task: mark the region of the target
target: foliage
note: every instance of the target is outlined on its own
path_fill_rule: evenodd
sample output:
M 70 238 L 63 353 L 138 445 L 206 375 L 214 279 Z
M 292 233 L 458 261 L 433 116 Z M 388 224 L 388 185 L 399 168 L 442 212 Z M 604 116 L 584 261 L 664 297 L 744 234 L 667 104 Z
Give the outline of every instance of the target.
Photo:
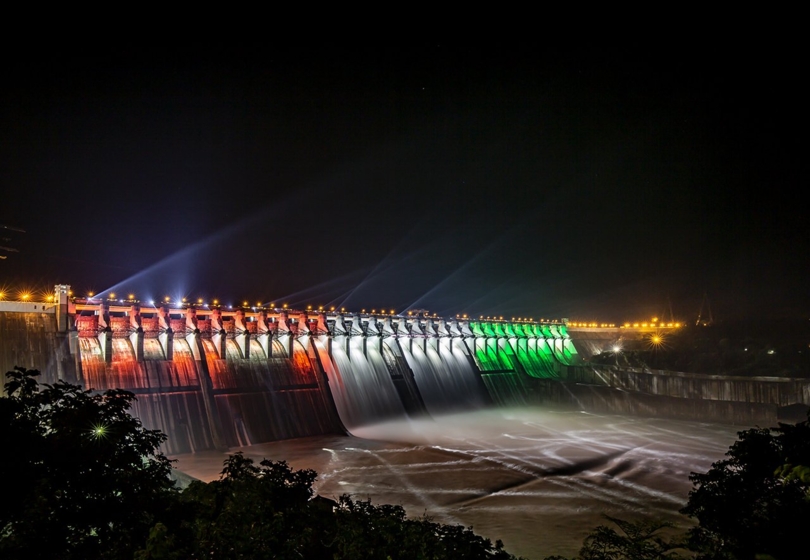
M 19 368 L 8 374 L 7 395 L 0 400 L 0 444 L 15 451 L 0 464 L 4 494 L 0 504 L 0 558 L 14 560 L 18 558 L 176 560 L 190 558 L 216 558 L 450 559 L 512 559 L 500 544 L 475 535 L 470 528 L 437 524 L 427 518 L 407 519 L 403 507 L 356 502 L 345 496 L 338 502 L 313 496 L 314 470 L 293 470 L 284 462 L 263 461 L 258 465 L 240 453 L 227 457 L 219 479 L 209 484 L 196 481 L 180 494 L 170 480 L 171 464 L 158 450 L 166 435 L 145 429 L 128 411 L 135 395 L 119 389 L 97 394 L 63 382 L 40 386 L 35 377 L 40 373 Z
M 210 483 L 194 482 L 182 494 L 182 501 L 191 507 L 193 516 L 185 522 L 185 529 L 191 531 L 191 538 L 186 540 L 190 545 L 190 551 L 194 556 L 210 558 L 288 558 L 317 557 L 324 548 L 316 533 L 319 512 L 310 501 L 316 473 L 310 470 L 293 470 L 284 462 L 262 461 L 257 467 L 252 460 L 238 453 L 227 458 L 219 480 Z
M 0 478 L 3 482 L 3 498 L 0 502 L 0 556 L 5 559 L 30 558 L 131 558 L 135 543 L 141 546 L 158 515 L 172 498 L 171 463 L 158 450 L 166 435 L 145 428 L 127 412 L 135 395 L 121 390 L 110 390 L 100 395 L 60 381 L 52 385 L 41 385 L 36 381 L 39 371 L 17 368 L 7 374 L 6 397 L 0 398 L 0 448 L 11 451 L 0 464 Z
M 675 551 L 684 548 L 684 544 L 677 539 L 667 540 L 659 535 L 660 531 L 673 527 L 669 523 L 653 520 L 645 520 L 634 522 L 604 516 L 620 528 L 621 533 L 610 527 L 599 525 L 584 541 L 578 556 L 574 560 L 673 560 L 684 558 Z M 555 556 L 546 558 L 546 560 L 567 560 L 563 557 Z
M 407 519 L 403 507 L 392 505 L 373 506 L 370 502 L 352 501 L 348 496 L 342 496 L 337 509 L 337 528 L 334 544 L 334 558 L 351 559 L 386 559 L 395 560 L 418 559 L 504 559 L 515 558 L 504 550 L 500 540 L 493 545 L 490 540 L 476 535 L 469 526 L 436 524 L 427 516 L 415 519 Z
M 280 558 L 389 559 L 443 559 L 458 558 L 505 559 L 512 558 L 498 542 L 494 547 L 489 540 L 476 535 L 468 528 L 436 524 L 425 518 L 409 520 L 400 506 L 384 505 L 376 506 L 366 502 L 356 502 L 344 495 L 339 502 L 317 497 L 312 499 L 312 485 L 317 474 L 310 470 L 293 470 L 284 462 L 262 461 L 258 466 L 238 452 L 226 460 L 220 479 L 209 484 L 195 482 L 183 492 L 181 500 L 192 507 L 193 513 L 176 529 L 179 536 L 174 552 L 181 551 L 184 557 L 204 558 Z M 156 548 L 174 536 L 157 533 L 151 544 Z M 156 555 L 142 558 L 160 558 Z
M 693 473 L 690 478 L 695 485 L 682 512 L 698 520 L 699 525 L 691 531 L 691 545 L 700 552 L 699 558 L 749 558 L 769 556 L 776 558 L 790 558 L 806 546 L 805 525 L 810 516 L 809 482 L 806 465 L 810 465 L 810 425 L 805 421 L 794 425 L 780 424 L 777 428 L 769 429 L 756 428 L 740 432 L 739 437 L 726 454 L 727 458 L 713 464 L 706 474 Z

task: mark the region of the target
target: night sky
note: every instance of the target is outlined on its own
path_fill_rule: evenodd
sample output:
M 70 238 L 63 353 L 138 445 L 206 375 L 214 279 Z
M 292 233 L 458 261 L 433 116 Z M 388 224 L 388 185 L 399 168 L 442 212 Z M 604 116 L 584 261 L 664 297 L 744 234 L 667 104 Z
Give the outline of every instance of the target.
M 498 50 L 434 44 L 410 48 L 260 47 L 112 48 L 102 51 L 57 50 L 43 58 L 8 58 L 0 91 L 0 223 L 26 230 L 24 234 L 2 229 L 0 245 L 18 248 L 19 254 L 0 250 L 0 285 L 11 291 L 70 283 L 76 292 L 134 293 L 142 300 L 184 296 L 234 302 L 396 309 L 425 308 L 438 313 L 623 321 L 659 315 L 694 321 L 706 292 L 715 318 L 810 316 L 805 158 L 806 91 L 799 48 L 771 47 L 585 49 L 575 52 L 532 45 Z

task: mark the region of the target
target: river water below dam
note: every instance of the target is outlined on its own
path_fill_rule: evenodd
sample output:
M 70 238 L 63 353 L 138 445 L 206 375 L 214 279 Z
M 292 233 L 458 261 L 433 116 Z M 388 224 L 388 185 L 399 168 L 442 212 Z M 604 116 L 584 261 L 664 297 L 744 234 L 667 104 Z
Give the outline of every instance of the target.
M 311 468 L 320 473 L 314 487 L 317 494 L 333 498 L 349 493 L 355 499 L 402 505 L 411 517 L 426 513 L 438 522 L 473 526 L 476 533 L 504 541 L 507 551 L 533 559 L 553 554 L 574 555 L 585 537 L 595 526 L 605 523 L 604 514 L 630 519 L 652 516 L 685 526 L 689 523 L 679 512 L 691 487 L 688 477 L 691 471 L 703 472 L 724 455 L 742 426 L 585 413 L 580 411 L 515 408 L 479 411 L 440 416 L 427 420 L 387 422 L 353 430 L 354 436 L 319 436 L 234 448 L 255 459 L 285 460 L 295 468 Z M 208 451 L 174 456 L 178 470 L 205 481 L 217 479 L 226 453 Z

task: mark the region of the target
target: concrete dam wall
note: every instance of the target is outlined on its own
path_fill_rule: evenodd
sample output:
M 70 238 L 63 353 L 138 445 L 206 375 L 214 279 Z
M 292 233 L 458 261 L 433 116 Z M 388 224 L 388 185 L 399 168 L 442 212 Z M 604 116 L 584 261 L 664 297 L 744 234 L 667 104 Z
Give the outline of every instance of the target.
M 777 406 L 810 402 L 810 381 L 771 378 L 735 378 L 622 370 L 591 366 L 582 360 L 577 349 L 577 332 L 570 333 L 564 324 L 442 319 L 385 315 L 290 312 L 283 310 L 236 310 L 157 307 L 147 308 L 90 301 L 38 309 L 0 309 L 0 365 L 4 372 L 18 365 L 42 370 L 44 383 L 62 379 L 99 391 L 120 387 L 136 394 L 133 412 L 148 428 L 161 430 L 170 435 L 165 450 L 174 454 L 321 434 L 350 432 L 355 428 L 385 420 L 429 416 L 493 406 L 520 406 L 555 403 L 597 411 L 660 416 L 686 417 L 742 423 L 775 420 Z M 585 335 L 587 348 L 611 341 L 610 336 Z
M 166 452 L 181 453 L 329 433 L 343 433 L 370 423 L 495 406 L 527 405 L 538 399 L 537 380 L 560 377 L 563 365 L 577 359 L 562 325 L 508 327 L 489 323 L 359 315 L 346 316 L 187 309 L 120 307 L 98 304 L 79 305 L 60 316 L 58 307 L 52 306 L 45 312 L 0 310 L 0 364 L 4 372 L 18 365 L 42 370 L 42 382 L 51 383 L 61 379 L 98 391 L 120 387 L 137 395 L 132 412 L 149 428 L 162 430 L 169 435 Z

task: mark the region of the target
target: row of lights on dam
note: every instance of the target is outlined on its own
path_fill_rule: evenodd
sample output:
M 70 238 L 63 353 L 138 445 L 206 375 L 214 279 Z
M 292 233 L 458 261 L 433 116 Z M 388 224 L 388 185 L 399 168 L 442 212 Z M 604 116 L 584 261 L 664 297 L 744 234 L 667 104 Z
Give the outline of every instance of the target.
M 128 294 L 126 298 L 119 298 L 112 292 L 103 300 L 112 303 L 132 304 L 141 303 L 134 294 Z M 181 307 L 195 304 L 187 297 L 173 299 L 169 296 L 165 296 L 159 304 L 166 305 L 176 305 Z M 262 308 L 269 309 L 288 309 L 288 304 L 285 303 L 279 308 L 272 302 L 264 307 L 262 302 L 258 302 L 252 307 L 248 301 L 242 301 L 242 307 L 250 307 L 255 311 Z M 219 299 L 213 299 L 211 305 L 202 298 L 198 298 L 195 303 L 204 307 L 220 307 Z M 370 314 L 395 316 L 397 312 L 393 309 L 388 310 L 382 309 L 371 309 Z M 25 302 L 34 300 L 31 292 L 19 292 L 18 299 Z M 504 321 L 504 316 L 485 316 L 481 315 L 478 320 L 497 321 Z M 512 317 L 512 322 L 534 322 L 534 318 Z M 95 299 L 96 294 L 90 290 L 85 299 L 89 302 L 100 301 Z M 54 302 L 54 297 L 53 293 L 46 296 L 40 296 L 44 302 Z M 572 326 L 599 326 L 595 323 L 568 323 Z M 456 314 L 457 319 L 468 319 L 468 314 Z M 0 291 L 0 300 L 6 299 L 7 295 L 5 291 Z M 156 306 L 158 302 L 150 299 L 147 304 L 151 306 Z M 325 306 L 317 306 L 317 311 L 324 312 Z M 313 311 L 313 305 L 307 305 L 307 311 Z M 328 311 L 335 312 L 336 308 L 332 305 Z M 368 309 L 361 309 L 361 314 L 366 314 Z M 74 293 L 70 289 L 69 296 L 73 297 Z M 226 307 L 232 309 L 233 305 L 229 303 Z M 341 307 L 340 312 L 345 313 L 346 309 Z M 432 317 L 437 319 L 437 314 L 433 312 Z M 408 312 L 408 316 L 414 316 L 412 312 Z M 601 324 L 605 327 L 614 325 Z M 540 322 L 546 322 L 541 317 Z M 643 326 L 648 326 L 645 322 Z
M 176 298 L 166 296 L 160 301 L 150 300 L 145 303 L 151 306 L 162 305 L 174 305 L 180 307 L 190 306 L 195 304 L 203 307 L 224 307 L 232 309 L 233 304 L 221 305 L 219 299 L 213 299 L 210 303 L 201 298 L 194 300 L 186 297 Z M 678 328 L 683 325 L 679 322 L 663 322 L 653 317 L 650 321 L 626 322 L 619 328 Z M 54 294 L 47 292 L 35 294 L 30 291 L 21 291 L 16 294 L 15 300 L 25 302 L 53 302 L 55 298 Z M 290 308 L 286 302 L 279 308 L 275 302 L 266 303 L 260 302 L 252 305 L 246 300 L 242 302 L 242 308 L 250 308 L 255 311 L 261 309 L 277 309 L 286 310 Z M 595 328 L 616 328 L 615 323 L 605 323 L 574 321 L 567 321 L 568 327 Z M 111 303 L 135 304 L 140 302 L 132 292 L 124 298 L 119 298 L 116 294 L 111 292 L 102 300 Z M 392 309 L 379 309 L 374 308 L 369 311 L 374 315 L 396 315 L 396 311 Z M 480 315 L 478 320 L 497 321 L 504 321 L 504 316 L 488 316 Z M 96 294 L 91 291 L 86 294 L 85 299 L 89 302 L 101 302 L 102 298 L 96 299 Z M 512 317 L 511 322 L 534 322 L 534 317 Z M 307 305 L 305 310 L 323 312 L 327 310 L 323 305 L 317 306 Z M 407 316 L 420 316 L 438 318 L 437 314 L 415 313 L 408 311 Z M 0 289 L 0 301 L 11 297 L 8 291 Z M 467 314 L 456 314 L 456 319 L 466 320 L 470 318 Z M 336 312 L 336 306 L 329 306 L 328 312 Z M 341 307 L 339 313 L 345 313 L 347 308 Z M 67 294 L 74 298 L 74 293 L 71 289 Z M 360 312 L 365 315 L 369 310 L 364 308 Z M 541 318 L 540 323 L 549 322 L 545 319 Z
M 679 322 L 667 322 L 659 321 L 658 317 L 654 317 L 648 322 L 643 321 L 641 322 L 626 322 L 621 326 L 624 328 L 649 328 L 680 328 L 683 324 Z
M 131 304 L 145 303 L 150 306 L 163 305 L 171 305 L 183 307 L 195 304 L 204 307 L 221 307 L 219 299 L 213 299 L 210 304 L 202 298 L 197 298 L 196 302 L 187 297 L 173 298 L 166 295 L 161 301 L 151 300 L 143 302 L 137 299 L 135 293 L 130 293 L 124 298 L 120 297 L 113 292 L 108 293 L 105 297 L 97 297 L 94 291 L 88 291 L 83 299 L 90 303 L 101 302 Z M 22 291 L 17 294 L 17 300 L 25 302 L 31 301 L 54 302 L 54 294 L 46 292 L 35 297 L 30 291 Z M 242 302 L 242 308 L 250 308 L 255 311 L 259 309 L 279 309 L 285 310 L 290 308 L 285 302 L 280 308 L 273 302 L 264 305 L 262 301 L 252 305 L 246 300 Z M 379 309 L 373 308 L 369 312 L 374 315 L 396 315 L 395 309 Z M 406 313 L 410 317 L 418 316 L 438 318 L 436 313 L 430 315 L 426 312 L 410 312 Z M 485 316 L 481 315 L 478 320 L 503 321 L 504 316 Z M 534 318 L 512 317 L 512 322 L 533 322 Z M 0 300 L 4 299 L 9 295 L 4 290 L 0 290 Z M 456 314 L 457 319 L 469 319 L 468 314 Z M 326 310 L 324 305 L 317 306 L 317 311 L 322 312 Z M 336 306 L 329 306 L 328 312 L 336 312 Z M 313 311 L 313 305 L 306 305 L 306 311 Z M 73 298 L 75 293 L 71 289 L 67 294 Z M 367 314 L 370 310 L 363 308 L 360 313 Z M 345 313 L 347 308 L 341 307 L 339 313 Z M 233 305 L 229 304 L 221 306 L 232 309 Z M 540 322 L 546 322 L 541 317 Z
M 142 302 L 136 298 L 135 294 L 130 293 L 124 298 L 118 296 L 112 291 L 102 298 L 97 298 L 95 292 L 91 291 L 86 294 L 85 300 L 90 303 L 105 301 L 109 303 L 119 303 L 130 304 L 145 303 L 151 306 L 162 305 L 175 305 L 181 307 L 195 304 L 205 307 L 220 307 L 220 301 L 214 298 L 210 303 L 201 298 L 194 301 L 189 297 L 173 298 L 166 295 L 161 301 L 151 300 Z M 16 300 L 24 302 L 33 301 L 54 302 L 54 297 L 53 293 L 48 294 L 34 295 L 30 292 L 25 291 L 17 293 Z M 279 308 L 274 301 L 267 304 L 259 302 L 252 306 L 248 300 L 242 301 L 242 307 L 256 309 L 289 309 L 289 305 L 285 303 Z M 392 309 L 374 309 L 369 310 L 371 314 L 382 315 L 396 315 L 396 311 Z M 320 305 L 315 308 L 313 305 L 307 305 L 305 310 L 310 311 L 316 310 L 321 312 L 326 311 L 326 306 Z M 0 300 L 6 299 L 8 295 L 6 291 L 0 291 Z M 328 311 L 333 313 L 337 310 L 335 306 L 329 306 Z M 74 292 L 70 290 L 68 295 L 74 298 Z M 340 312 L 345 313 L 347 308 L 341 307 Z M 365 314 L 369 311 L 364 308 L 360 312 Z M 234 308 L 231 303 L 223 307 Z M 409 311 L 408 316 L 413 315 Z
M 159 304 L 164 305 L 174 305 L 182 307 L 196 304 L 205 307 L 219 307 L 221 302 L 217 299 L 213 299 L 210 304 L 202 298 L 198 298 L 195 303 L 191 298 L 184 297 L 172 299 L 171 296 L 165 296 L 162 301 L 158 302 L 154 300 L 150 300 L 146 303 L 152 306 Z M 278 307 L 275 302 L 266 303 L 262 302 L 256 302 L 253 306 L 248 300 L 242 302 L 241 308 L 250 308 L 255 311 L 259 309 L 289 309 L 289 305 L 285 303 Z M 137 300 L 134 294 L 130 294 L 125 298 L 118 298 L 115 293 L 109 293 L 105 301 L 111 302 L 128 303 L 132 304 L 141 302 Z M 392 315 L 396 315 L 394 308 L 387 311 L 384 309 L 371 309 L 371 314 Z M 316 309 L 320 312 L 326 311 L 326 306 L 320 305 L 316 307 L 310 304 L 306 306 L 306 311 L 312 311 Z M 94 301 L 94 292 L 88 292 L 87 297 L 87 301 Z M 328 311 L 333 313 L 337 310 L 335 306 L 329 306 Z M 346 312 L 346 308 L 341 306 L 340 311 L 342 313 Z M 223 305 L 228 308 L 233 308 L 233 304 Z M 362 309 L 360 313 L 366 313 L 367 309 Z
M 619 326 L 619 328 L 680 328 L 683 324 L 679 322 L 664 322 L 655 317 L 648 321 L 626 322 Z M 568 322 L 568 327 L 595 328 L 616 328 L 616 324 L 611 323 L 584 322 L 573 320 Z
M 0 301 L 4 300 L 28 302 L 32 302 L 51 303 L 56 299 L 53 293 L 43 294 L 34 294 L 29 291 L 20 291 L 15 296 L 4 290 L 0 290 Z M 69 295 L 72 295 L 72 290 Z

